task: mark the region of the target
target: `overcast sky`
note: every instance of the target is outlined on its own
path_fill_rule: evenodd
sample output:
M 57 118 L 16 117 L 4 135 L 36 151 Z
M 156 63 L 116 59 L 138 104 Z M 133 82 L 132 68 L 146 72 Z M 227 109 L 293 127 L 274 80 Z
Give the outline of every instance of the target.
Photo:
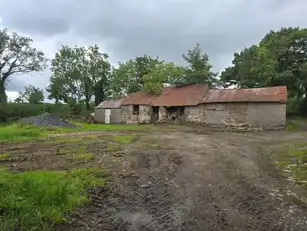
M 158 56 L 169 61 L 181 62 L 181 54 L 199 43 L 209 55 L 215 71 L 219 71 L 230 65 L 233 57 L 233 53 L 258 42 L 269 30 L 276 30 L 284 26 L 294 26 L 307 27 L 307 0 L 301 0 L 128 0 L 25 0 L 0 0 L 0 29 L 6 28 L 31 37 L 35 40 L 34 46 L 44 51 L 48 58 L 52 58 L 57 50 L 62 44 L 69 45 L 83 45 L 98 44 L 101 50 L 110 54 L 112 64 L 145 54 Z M 22 90 L 24 85 L 32 84 L 45 89 L 50 75 L 47 71 L 42 73 L 34 74 L 30 76 L 15 76 L 6 90 L 13 91 Z

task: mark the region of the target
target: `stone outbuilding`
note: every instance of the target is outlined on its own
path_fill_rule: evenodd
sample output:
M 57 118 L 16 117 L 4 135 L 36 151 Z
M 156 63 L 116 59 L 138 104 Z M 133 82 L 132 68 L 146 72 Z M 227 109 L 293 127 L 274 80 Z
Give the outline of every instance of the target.
M 123 100 L 122 99 L 120 100 L 107 100 L 102 102 L 95 108 L 94 119 L 97 123 L 104 123 L 108 124 L 113 123 L 122 123 L 121 109 L 121 105 Z
M 137 123 L 170 123 L 174 122 L 185 123 L 196 123 L 214 127 L 243 127 L 280 128 L 285 127 L 286 121 L 286 113 L 287 91 L 286 86 L 246 89 L 211 89 L 206 85 L 197 84 L 181 87 L 167 87 L 163 89 L 160 95 L 155 95 L 145 92 L 139 92 L 131 93 L 122 100 L 118 101 L 104 101 L 96 108 L 95 117 L 97 122 L 106 123 L 110 122 Z
M 210 89 L 201 102 L 204 121 L 203 119 L 204 124 L 211 126 L 240 126 L 259 127 L 271 129 L 272 128 L 280 128 L 285 127 L 286 121 L 286 113 L 287 91 L 286 86 L 278 86 L 276 87 L 244 89 Z
M 167 122 L 174 121 L 178 120 L 184 122 L 193 122 L 202 123 L 204 120 L 204 116 L 203 112 L 202 107 L 199 106 L 203 98 L 209 90 L 209 86 L 205 85 L 196 84 L 187 86 L 174 88 L 164 88 L 162 92 L 157 99 L 153 100 L 152 106 L 159 108 L 158 118 L 158 122 Z
M 281 128 L 285 126 L 286 122 L 286 113 L 287 91 L 286 86 L 245 89 L 210 89 L 205 85 L 196 84 L 187 86 L 164 88 L 160 95 L 153 95 L 149 93 L 141 92 L 132 93 L 123 100 L 122 107 L 122 115 L 123 121 L 128 123 L 133 122 L 148 123 L 155 122 L 162 123 L 176 121 L 190 123 L 197 123 L 215 127 L 251 127 L 274 128 Z
M 144 92 L 134 92 L 136 93 L 132 93 L 125 97 L 122 103 L 122 120 L 127 123 L 150 123 L 155 121 L 157 119 L 158 115 L 158 107 L 154 107 L 151 105 L 152 101 L 156 99 L 159 96 Z M 156 114 L 156 119 L 155 118 L 154 114 L 155 116 Z

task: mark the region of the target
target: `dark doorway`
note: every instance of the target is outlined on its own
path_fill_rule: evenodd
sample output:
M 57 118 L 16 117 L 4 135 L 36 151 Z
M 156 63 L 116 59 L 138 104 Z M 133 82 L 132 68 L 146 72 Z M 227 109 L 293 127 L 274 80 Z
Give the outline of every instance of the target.
M 153 112 L 152 121 L 155 122 L 159 119 L 159 107 L 153 107 L 152 110 L 153 108 Z
M 133 115 L 139 115 L 139 105 L 133 105 Z
M 184 116 L 184 107 L 168 107 L 167 109 L 168 117 L 170 121 L 175 120 L 179 118 Z

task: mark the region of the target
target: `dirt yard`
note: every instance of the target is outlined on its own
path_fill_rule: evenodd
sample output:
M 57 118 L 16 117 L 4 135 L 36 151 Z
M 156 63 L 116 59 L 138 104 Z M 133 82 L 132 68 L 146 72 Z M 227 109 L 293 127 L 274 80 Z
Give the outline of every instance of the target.
M 53 137 L 46 141 L 5 144 L 0 144 L 0 153 L 9 152 L 9 159 L 0 162 L 12 170 L 20 171 L 44 169 L 53 170 L 65 170 L 78 167 L 102 167 L 110 174 L 108 186 L 90 189 L 92 202 L 84 207 L 78 208 L 70 218 L 70 222 L 57 228 L 58 230 L 91 231 L 181 231 L 203 231 L 207 230 L 222 231 L 247 230 L 262 231 L 271 231 L 287 230 L 300 231 L 307 230 L 307 207 L 302 199 L 304 195 L 303 189 L 288 182 L 273 165 L 273 160 L 270 159 L 271 153 L 275 152 L 286 142 L 306 140 L 307 132 L 259 132 L 250 133 L 212 132 L 204 133 L 192 131 L 179 131 L 173 132 L 166 131 L 123 133 L 114 132 L 78 134 Z

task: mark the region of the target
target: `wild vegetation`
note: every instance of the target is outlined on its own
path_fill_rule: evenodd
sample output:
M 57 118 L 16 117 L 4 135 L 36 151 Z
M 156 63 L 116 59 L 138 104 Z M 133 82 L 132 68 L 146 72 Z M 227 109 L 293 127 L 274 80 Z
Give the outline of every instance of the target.
M 0 230 L 49 230 L 68 221 L 71 212 L 90 201 L 98 204 L 82 214 L 96 222 L 90 228 L 97 227 L 109 219 L 113 210 L 124 208 L 131 212 L 135 207 L 153 212 L 150 216 L 155 221 L 145 224 L 148 229 L 153 230 L 151 225 L 177 230 L 168 226 L 179 224 L 171 213 L 176 206 L 171 207 L 174 198 L 187 200 L 181 196 L 188 191 L 193 197 L 193 205 L 182 219 L 186 219 L 183 226 L 188 224 L 191 230 L 202 230 L 209 225 L 204 222 L 209 216 L 220 230 L 235 230 L 238 223 L 244 227 L 265 230 L 272 225 L 267 217 L 272 218 L 272 222 L 279 225 L 285 220 L 279 213 L 283 208 L 272 214 L 268 210 L 280 206 L 257 186 L 255 179 L 261 180 L 257 174 L 266 166 L 254 143 L 263 145 L 263 135 L 251 134 L 252 138 L 238 134 L 213 134 L 209 136 L 184 130 L 165 136 L 172 129 L 150 125 L 109 125 L 89 124 L 74 121 L 78 126 L 73 128 L 61 127 L 41 127 L 13 122 L 19 119 L 48 112 L 69 119 L 88 114 L 93 106 L 105 99 L 120 97 L 124 94 L 139 91 L 145 91 L 158 94 L 164 86 L 183 86 L 191 84 L 207 84 L 211 87 L 225 87 L 234 86 L 239 88 L 287 85 L 289 93 L 287 113 L 304 115 L 306 111 L 307 75 L 307 29 L 295 28 L 283 28 L 277 31 L 270 31 L 259 43 L 234 54 L 233 64 L 220 73 L 213 73 L 208 54 L 198 44 L 182 55 L 182 65 L 147 55 L 136 57 L 115 66 L 111 65 L 108 54 L 101 52 L 98 46 L 78 47 L 62 46 L 49 64 L 45 58 L 43 53 L 32 46 L 32 39 L 0 29 L 0 122 L 8 122 L 0 125 Z M 283 135 L 287 141 L 292 141 L 277 156 L 278 164 L 291 178 L 293 182 L 306 186 L 307 178 L 306 142 L 297 143 L 291 132 L 301 129 L 306 130 L 305 119 L 293 119 L 288 121 L 287 132 Z M 15 75 L 43 71 L 49 66 L 52 74 L 47 89 L 40 89 L 32 85 L 26 86 L 14 103 L 8 102 L 5 91 L 8 83 Z M 112 172 L 124 186 L 114 187 L 115 193 L 106 201 L 104 193 L 108 170 Z M 241 215 L 234 221 L 221 213 L 222 206 L 226 206 L 228 211 L 239 211 L 243 218 L 252 216 L 252 221 L 241 220 Z M 103 206 L 112 212 L 97 215 L 97 207 L 101 210 L 102 202 L 107 202 Z M 275 142 L 275 135 L 264 134 L 271 144 Z M 44 103 L 44 90 L 54 103 Z M 114 230 L 120 230 L 124 226 L 128 226 L 128 222 L 115 226 Z M 172 176 L 177 169 L 181 176 L 179 181 Z M 263 185 L 270 185 L 275 179 L 266 180 L 264 176 Z M 181 160 L 181 152 L 187 152 L 187 157 Z M 186 161 L 183 166 L 189 166 L 179 169 L 180 161 Z M 82 225 L 78 224 L 70 230 L 78 230 Z M 206 182 L 205 188 L 198 182 Z M 204 205 L 209 209 L 202 213 Z M 213 196 L 224 196 L 221 200 Z M 236 201 L 235 206 L 227 202 Z M 192 217 L 190 211 L 198 213 Z M 115 202 L 110 209 L 110 201 Z M 184 210 L 175 214 L 184 214 Z M 202 218 L 194 222 L 195 217 Z M 282 135 L 279 142 L 284 142 Z M 124 198 L 124 205 L 119 196 Z M 186 190 L 179 193 L 177 189 Z M 220 200 L 227 203 L 221 205 Z
M 0 186 L 1 190 L 0 197 L 0 230 L 9 231 L 14 229 L 23 230 L 47 230 L 64 222 L 71 211 L 79 206 L 88 202 L 91 197 L 86 191 L 92 187 L 104 187 L 107 175 L 101 162 L 103 152 L 108 153 L 117 158 L 124 155 L 125 146 L 133 143 L 138 139 L 138 134 L 101 134 L 101 132 L 121 132 L 153 130 L 151 126 L 125 125 L 107 125 L 85 124 L 79 123 L 80 127 L 75 128 L 41 127 L 30 125 L 18 124 L 4 125 L 0 126 Z M 40 148 L 40 152 L 26 151 L 27 149 L 31 150 L 32 144 Z M 30 161 L 28 166 L 23 157 Z
M 1 207 L 0 226 L 1 230 L 11 230 L 15 228 L 21 230 L 45 230 L 55 224 L 64 221 L 66 212 L 71 212 L 73 208 L 82 204 L 88 200 L 85 189 L 89 186 L 101 186 L 105 183 L 102 177 L 103 170 L 99 169 L 74 169 L 70 171 L 31 171 L 20 173 L 13 173 L 5 169 L 0 169 L 1 172 L 0 177 L 1 190 L 0 197 L 0 209 Z

